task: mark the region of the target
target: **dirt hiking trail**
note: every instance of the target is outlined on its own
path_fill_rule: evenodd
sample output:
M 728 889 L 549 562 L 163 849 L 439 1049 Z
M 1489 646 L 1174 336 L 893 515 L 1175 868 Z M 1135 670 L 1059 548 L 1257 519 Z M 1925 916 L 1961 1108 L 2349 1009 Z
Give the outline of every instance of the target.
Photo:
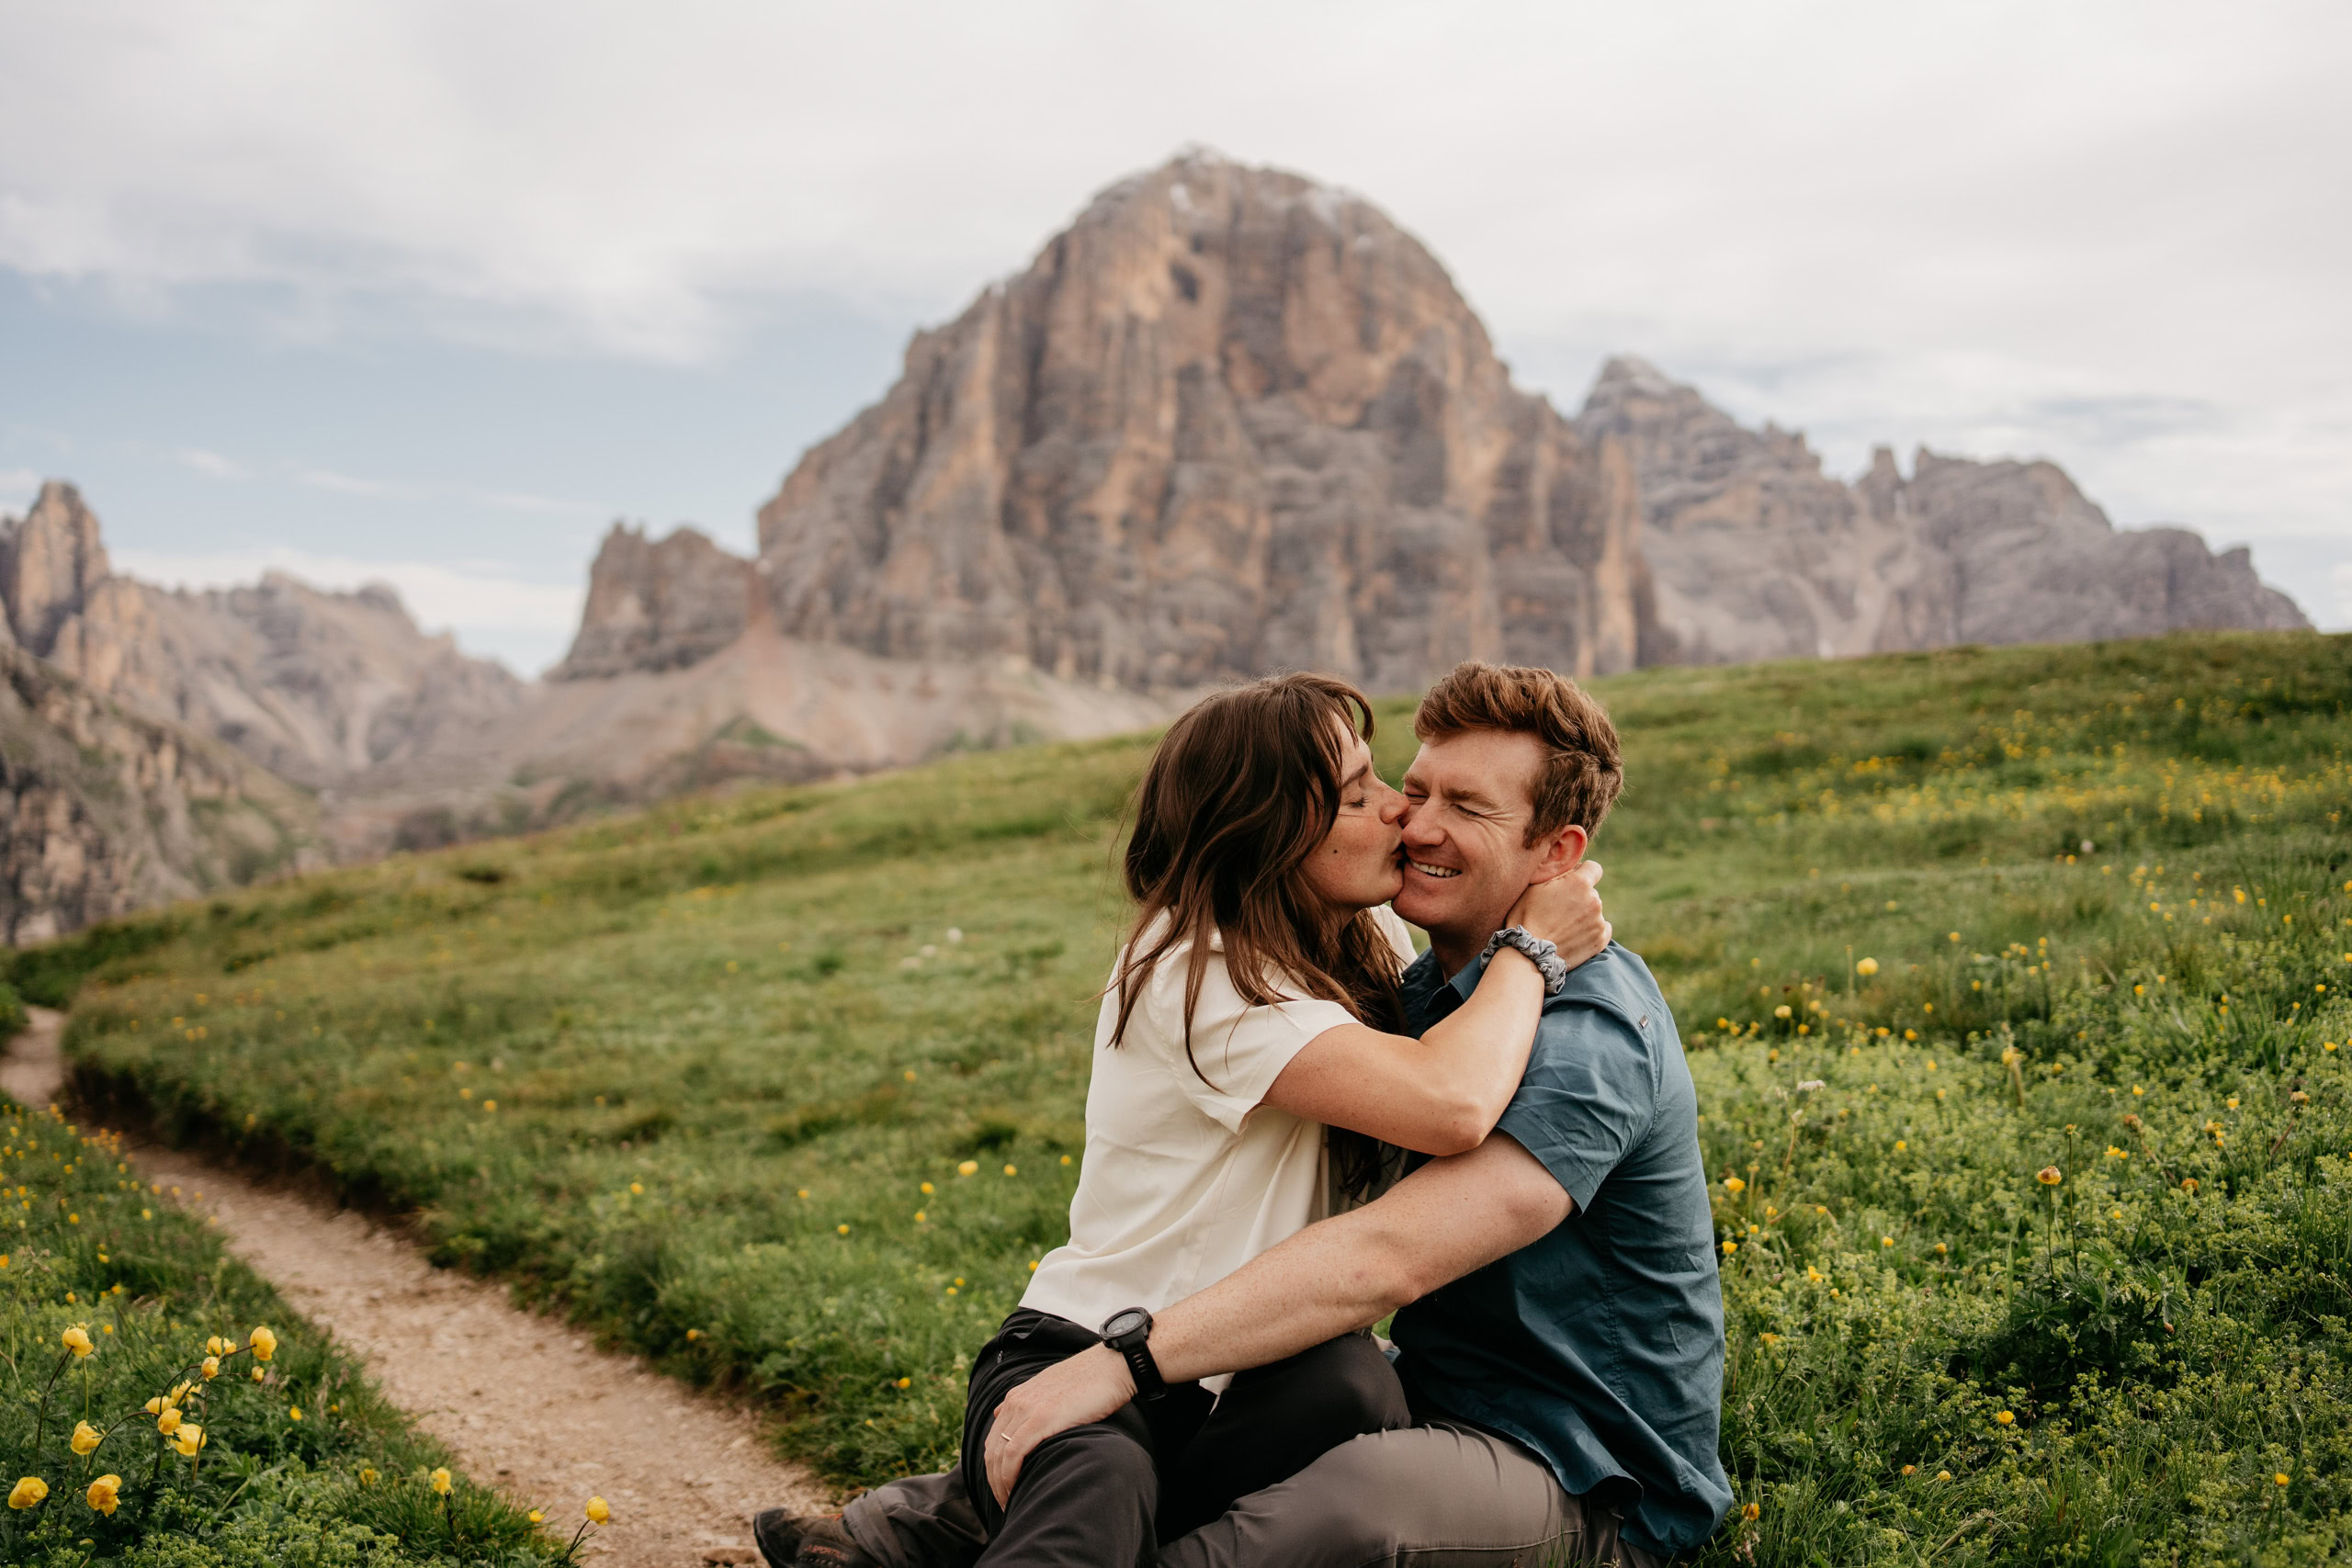
M 608 1499 L 614 1522 L 593 1534 L 590 1559 L 608 1568 L 693 1568 L 705 1562 L 760 1563 L 748 1522 L 757 1509 L 786 1505 L 806 1513 L 824 1507 L 827 1492 L 807 1470 L 776 1461 L 762 1443 L 757 1415 L 653 1373 L 631 1358 L 600 1350 L 579 1330 L 512 1306 L 502 1287 L 431 1267 L 412 1246 L 357 1214 L 256 1182 L 192 1155 L 133 1142 L 128 1157 L 146 1179 L 182 1191 L 187 1207 L 215 1215 L 229 1250 L 277 1287 L 291 1306 L 357 1353 L 388 1396 L 452 1450 L 465 1473 L 546 1513 L 567 1538 L 590 1494 Z M 62 1012 L 31 1008 L 31 1026 L 5 1047 L 0 1089 L 30 1107 L 49 1106 L 62 1087 Z

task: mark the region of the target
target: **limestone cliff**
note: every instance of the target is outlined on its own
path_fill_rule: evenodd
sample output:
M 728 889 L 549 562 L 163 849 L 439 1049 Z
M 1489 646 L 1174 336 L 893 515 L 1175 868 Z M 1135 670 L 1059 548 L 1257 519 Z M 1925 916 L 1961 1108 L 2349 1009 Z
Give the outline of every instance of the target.
M 1106 190 L 1021 274 L 987 290 L 953 323 L 915 336 L 897 386 L 802 460 L 760 514 L 760 550 L 777 621 L 786 635 L 891 656 L 1017 661 L 1062 679 L 1162 691 L 1289 667 L 1332 671 L 1380 690 L 1408 690 L 1464 656 L 1512 659 L 1595 674 L 1663 655 L 1651 606 L 1633 469 L 1613 440 L 1587 440 L 1542 400 L 1514 389 L 1484 329 L 1434 256 L 1371 204 L 1288 174 L 1191 154 Z
M 2300 627 L 2309 624 L 2290 599 L 2259 582 L 2244 548 L 2213 555 L 2196 535 L 2175 527 L 2120 532 L 2054 464 L 1942 458 L 1921 448 L 1907 479 L 1886 449 L 1852 486 L 1827 476 L 1802 437 L 1773 427 L 1747 431 L 1698 394 L 1636 358 L 1610 361 L 1575 422 L 1589 440 L 1618 439 L 1632 457 L 1644 507 L 1643 549 L 1656 575 L 1658 615 L 1686 658 L 1704 662 L 1852 654 L 1943 646 L 2132 637 L 2197 627 Z
M 126 709 L 19 649 L 0 647 L 0 940 L 15 945 L 41 941 L 130 910 L 323 863 L 317 803 L 223 745 Z
M 693 664 L 713 655 L 741 635 L 747 623 L 747 596 L 754 575 L 748 562 L 726 551 L 692 527 L 682 527 L 658 541 L 616 522 L 591 566 L 589 592 L 579 631 L 566 658 L 547 675 L 552 682 L 609 677 L 633 670 L 653 671 Z
M 281 776 L 313 787 L 341 784 L 376 767 L 431 750 L 444 726 L 508 711 L 525 696 L 525 684 L 497 664 L 462 655 L 449 637 L 425 637 L 389 587 L 370 586 L 351 593 L 324 592 L 274 572 L 254 586 L 197 592 L 169 591 L 111 573 L 96 517 L 71 485 L 51 481 L 24 518 L 0 520 L 0 607 L 6 610 L 9 639 L 133 709 L 226 741 Z

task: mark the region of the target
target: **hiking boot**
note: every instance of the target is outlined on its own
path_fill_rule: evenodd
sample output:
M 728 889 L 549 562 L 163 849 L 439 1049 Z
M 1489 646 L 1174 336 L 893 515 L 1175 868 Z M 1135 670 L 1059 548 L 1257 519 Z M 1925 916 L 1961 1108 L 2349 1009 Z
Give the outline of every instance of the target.
M 755 1542 L 771 1568 L 881 1568 L 876 1561 L 860 1548 L 846 1530 L 839 1515 L 794 1517 L 780 1509 L 769 1509 L 757 1514 L 752 1522 Z

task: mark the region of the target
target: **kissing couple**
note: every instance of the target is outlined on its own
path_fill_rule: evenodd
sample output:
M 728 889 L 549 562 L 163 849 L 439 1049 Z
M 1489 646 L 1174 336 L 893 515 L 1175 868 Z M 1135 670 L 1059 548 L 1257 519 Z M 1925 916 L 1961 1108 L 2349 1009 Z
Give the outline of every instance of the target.
M 1587 851 L 1624 782 L 1617 733 L 1594 699 L 1555 671 L 1464 662 L 1436 683 L 1413 717 L 1419 749 L 1397 793 L 1374 771 L 1370 704 L 1340 681 L 1287 674 L 1207 697 L 1172 725 L 1146 768 L 1124 867 L 1136 914 L 1100 1006 L 1070 1241 L 1042 1259 L 1019 1306 L 973 1361 L 959 1470 L 890 1483 L 825 1518 L 761 1513 L 754 1536 L 773 1568 L 1352 1568 L 1555 1562 L 1653 1568 L 1701 1546 L 1733 1501 L 1718 1450 L 1724 1329 L 1693 1087 L 1673 1018 L 1646 965 L 1611 938 Z

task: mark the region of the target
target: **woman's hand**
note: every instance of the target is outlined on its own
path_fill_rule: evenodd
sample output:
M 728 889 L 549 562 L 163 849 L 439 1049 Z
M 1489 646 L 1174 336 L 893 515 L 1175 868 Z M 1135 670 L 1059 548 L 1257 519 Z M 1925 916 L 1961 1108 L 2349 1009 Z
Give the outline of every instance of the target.
M 1507 922 L 1523 927 L 1535 936 L 1553 942 L 1562 961 L 1572 969 L 1602 953 L 1612 939 L 1612 928 L 1606 917 L 1596 887 L 1604 872 L 1599 862 L 1586 861 L 1558 877 L 1531 886 L 1513 907 Z
M 1106 1346 L 1098 1345 L 1049 1367 L 1012 1390 L 996 1407 L 986 1439 L 985 1469 L 999 1506 L 1006 1506 L 1026 1458 L 1044 1441 L 1072 1427 L 1104 1419 L 1129 1403 L 1136 1393 L 1133 1375 L 1123 1358 Z

